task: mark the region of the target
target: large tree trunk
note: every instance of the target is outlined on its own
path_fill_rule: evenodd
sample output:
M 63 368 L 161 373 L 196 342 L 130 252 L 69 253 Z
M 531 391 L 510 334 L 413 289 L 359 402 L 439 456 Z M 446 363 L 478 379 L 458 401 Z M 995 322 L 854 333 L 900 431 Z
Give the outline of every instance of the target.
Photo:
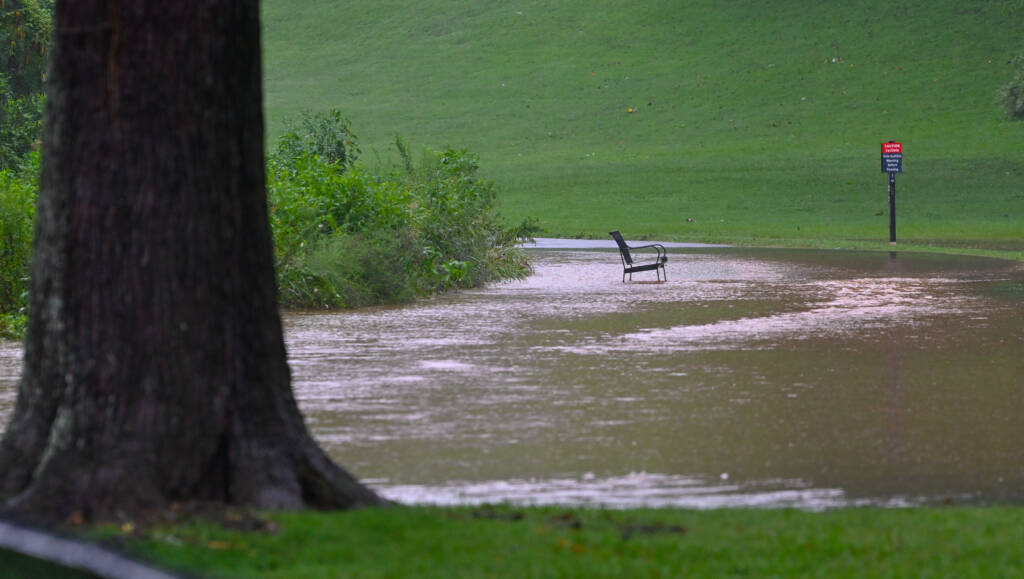
M 0 494 L 8 511 L 63 517 L 73 513 L 99 517 L 157 507 L 172 501 L 200 499 L 271 508 L 337 508 L 381 502 L 378 497 L 331 461 L 311 439 L 293 398 L 278 313 L 265 189 L 258 0 L 151 1 L 67 0 L 56 5 L 54 33 L 25 366 L 16 408 L 0 447 Z

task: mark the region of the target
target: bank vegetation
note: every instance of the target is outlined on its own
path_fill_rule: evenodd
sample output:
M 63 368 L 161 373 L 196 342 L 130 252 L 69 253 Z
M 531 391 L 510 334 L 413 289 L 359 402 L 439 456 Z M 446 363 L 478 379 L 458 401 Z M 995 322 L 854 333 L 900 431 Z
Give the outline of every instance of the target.
M 516 245 L 534 234 L 535 226 L 528 220 L 512 227 L 502 224 L 496 208 L 497 191 L 493 183 L 481 177 L 478 158 L 464 148 L 421 152 L 416 159 L 401 137 L 394 138 L 400 164 L 373 169 L 357 162 L 360 150 L 349 122 L 338 110 L 307 114 L 292 122 L 268 155 L 266 165 L 269 217 L 273 234 L 280 306 L 292 309 L 333 309 L 404 303 L 439 292 L 482 285 L 491 281 L 526 277 L 531 271 L 526 254 Z M 22 335 L 26 313 L 29 266 L 39 169 L 39 153 L 29 153 L 15 166 L 0 172 L 0 335 L 12 339 Z

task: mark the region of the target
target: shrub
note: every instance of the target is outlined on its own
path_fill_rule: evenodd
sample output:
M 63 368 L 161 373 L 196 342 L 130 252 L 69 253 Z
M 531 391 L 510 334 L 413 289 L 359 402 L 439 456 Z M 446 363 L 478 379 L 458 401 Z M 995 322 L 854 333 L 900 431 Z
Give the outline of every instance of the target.
M 403 303 L 420 296 L 457 287 L 471 287 L 493 280 L 524 277 L 531 269 L 524 253 L 515 243 L 532 235 L 537 228 L 529 221 L 509 229 L 500 224 L 494 205 L 496 194 L 493 184 L 478 177 L 478 159 L 469 152 L 451 149 L 426 156 L 416 168 L 403 147 L 403 166 L 379 175 L 311 150 L 296 149 L 295 142 L 307 142 L 307 135 L 297 133 L 284 136 L 280 147 L 267 160 L 268 199 L 281 304 L 288 307 L 311 308 L 357 307 L 385 303 Z M 34 152 L 15 170 L 0 171 L 0 325 L 4 334 L 20 333 L 27 304 L 28 276 L 40 157 Z M 357 150 L 352 141 L 347 150 Z
M 1012 63 L 1017 69 L 1016 74 L 1012 80 L 998 90 L 997 95 L 997 100 L 1004 108 L 1009 119 L 1015 120 L 1024 118 L 1024 54 L 1013 59 Z
M 442 288 L 453 286 L 473 287 L 494 279 L 525 276 L 529 268 L 497 268 L 491 258 L 500 258 L 507 266 L 509 254 L 523 254 L 514 248 L 518 235 L 510 236 L 498 222 L 494 204 L 496 194 L 493 183 L 478 178 L 479 163 L 476 156 L 464 150 L 449 149 L 440 154 L 432 171 L 427 173 L 429 178 L 413 185 L 413 194 L 418 202 L 414 218 L 414 225 L 434 259 L 431 267 L 440 275 L 439 284 Z M 452 276 L 452 261 L 468 264 L 463 268 L 454 268 L 458 275 Z M 516 231 L 526 232 L 521 225 Z
M 42 113 L 45 99 L 41 93 L 18 98 L 11 98 L 4 91 L 0 77 L 0 170 L 14 170 L 32 150 L 37 149 L 42 134 Z
M 405 245 L 409 240 L 398 233 L 378 230 L 356 235 L 342 233 L 329 236 L 315 245 L 309 255 L 308 270 L 329 282 L 335 293 L 336 305 L 344 307 L 360 307 L 388 303 L 404 303 L 412 300 L 416 295 L 412 282 L 408 260 L 411 248 Z
M 23 338 L 27 323 L 27 317 L 23 314 L 4 314 L 0 313 L 0 338 L 13 340 Z
M 38 181 L 39 155 L 33 153 L 18 170 L 0 170 L 0 313 L 9 315 L 22 314 L 27 306 L 27 291 Z
M 20 0 L 13 3 L 0 2 L 0 170 L 15 168 L 25 155 L 36 146 L 41 136 L 43 100 L 43 90 L 52 21 L 53 0 Z
M 449 150 L 428 156 L 420 168 L 414 167 L 402 139 L 395 138 L 404 166 L 378 174 L 334 161 L 313 151 L 296 149 L 294 143 L 307 140 L 303 134 L 291 133 L 285 136 L 268 162 L 268 189 L 278 280 L 283 306 L 308 308 L 353 307 L 383 303 L 401 303 L 432 292 L 479 285 L 491 280 L 523 277 L 531 271 L 524 253 L 514 245 L 537 229 L 530 221 L 510 229 L 500 225 L 494 205 L 494 185 L 478 177 L 478 159 L 467 151 Z

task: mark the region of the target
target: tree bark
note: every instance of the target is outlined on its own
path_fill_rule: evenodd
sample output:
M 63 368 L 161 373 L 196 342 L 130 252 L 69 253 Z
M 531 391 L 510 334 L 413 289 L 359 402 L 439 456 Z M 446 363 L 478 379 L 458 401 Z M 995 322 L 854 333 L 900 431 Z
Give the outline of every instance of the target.
M 106 517 L 193 499 L 270 508 L 337 508 L 380 503 L 380 498 L 331 461 L 310 437 L 292 394 L 278 310 L 266 200 L 258 0 L 198 0 L 186 2 L 67 0 L 56 5 L 24 371 L 15 410 L 0 447 L 0 496 L 8 513 L 33 513 L 50 517 Z

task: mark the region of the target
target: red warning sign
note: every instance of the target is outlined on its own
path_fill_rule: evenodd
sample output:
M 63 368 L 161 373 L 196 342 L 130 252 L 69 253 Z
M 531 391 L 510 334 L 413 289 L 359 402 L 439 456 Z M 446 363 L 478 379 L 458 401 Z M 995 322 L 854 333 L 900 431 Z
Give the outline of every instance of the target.
M 887 142 L 882 144 L 882 154 L 902 154 L 902 143 L 898 142 Z

